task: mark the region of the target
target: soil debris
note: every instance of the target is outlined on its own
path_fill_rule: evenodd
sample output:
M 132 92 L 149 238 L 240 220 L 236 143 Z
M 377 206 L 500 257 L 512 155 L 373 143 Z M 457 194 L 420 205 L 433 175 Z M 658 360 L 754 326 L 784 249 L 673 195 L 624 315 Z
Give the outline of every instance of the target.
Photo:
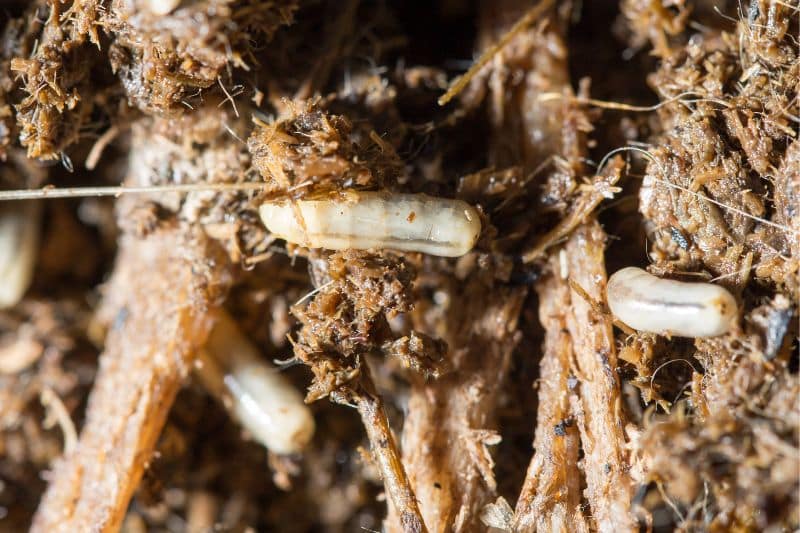
M 253 163 L 271 187 L 267 192 L 282 192 L 294 198 L 307 198 L 333 191 L 382 189 L 395 185 L 403 171 L 403 164 L 392 147 L 374 135 L 374 130 L 363 124 L 356 128 L 347 117 L 326 112 L 318 103 L 308 101 L 285 102 L 286 114 L 272 123 L 259 125 L 248 140 L 248 147 L 253 156 Z
M 357 2 L 278 0 L 8 0 L 0 11 L 0 189 L 58 190 L 15 218 L 30 236 L 7 242 L 1 261 L 26 265 L 29 278 L 0 313 L 0 530 L 69 531 L 433 531 L 779 531 L 800 529 L 800 48 L 800 6 L 796 0 L 701 1 L 693 0 Z M 266 201 L 300 213 L 300 200 L 344 200 L 367 195 L 399 193 L 462 201 L 474 208 L 482 228 L 473 249 L 457 258 L 384 248 L 329 250 L 289 243 L 265 227 L 258 213 Z M 715 337 L 695 338 L 637 331 L 613 315 L 607 302 L 606 279 L 625 267 L 641 268 L 660 278 L 716 284 L 734 295 L 737 311 L 729 330 Z M 224 372 L 217 373 L 211 393 L 198 378 L 197 361 L 219 316 L 225 316 L 254 366 L 274 372 L 306 420 L 301 447 L 252 438 L 230 412 Z M 74 198 L 69 190 L 120 187 L 172 187 L 111 198 Z M 224 338 L 213 356 L 222 369 L 233 363 Z M 348 234 L 360 237 L 365 221 L 354 220 Z

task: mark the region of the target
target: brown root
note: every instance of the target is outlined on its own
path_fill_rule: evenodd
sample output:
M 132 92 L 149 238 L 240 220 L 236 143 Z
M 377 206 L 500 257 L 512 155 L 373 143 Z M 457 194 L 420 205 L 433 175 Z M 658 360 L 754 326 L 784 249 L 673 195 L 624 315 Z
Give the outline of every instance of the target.
M 32 531 L 73 531 L 90 530 L 113 531 L 119 528 L 131 498 L 154 452 L 155 446 L 175 395 L 191 369 L 194 355 L 210 329 L 209 310 L 220 289 L 220 270 L 211 267 L 206 258 L 214 255 L 204 240 L 175 229 L 158 231 L 143 240 L 127 237 L 121 248 L 116 271 L 106 290 L 108 295 L 103 313 L 110 327 L 95 384 L 77 446 L 54 464 L 48 489 L 35 516 Z M 195 260 L 207 266 L 199 270 L 190 265 Z M 181 255 L 176 256 L 175 242 L 181 242 Z
M 582 501 L 581 489 L 582 475 L 578 465 L 581 442 L 569 398 L 576 394 L 577 379 L 572 375 L 573 345 L 567 329 L 567 311 L 570 299 L 570 289 L 568 283 L 560 277 L 557 261 L 550 261 L 552 273 L 537 286 L 540 300 L 540 317 L 546 333 L 538 385 L 539 397 L 534 444 L 534 451 L 514 513 L 514 531 L 552 531 L 563 529 L 570 531 L 589 531 L 589 524 L 580 508 Z

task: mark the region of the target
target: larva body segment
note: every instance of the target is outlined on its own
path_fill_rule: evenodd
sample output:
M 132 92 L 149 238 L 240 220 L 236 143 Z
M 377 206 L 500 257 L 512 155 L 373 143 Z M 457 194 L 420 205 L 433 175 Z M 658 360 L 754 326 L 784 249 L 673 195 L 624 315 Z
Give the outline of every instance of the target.
M 144 3 L 145 8 L 149 10 L 153 15 L 163 16 L 167 15 L 175 9 L 180 4 L 180 0 L 146 0 Z
M 324 248 L 333 250 L 383 248 L 418 252 L 447 257 L 458 257 L 470 251 L 479 237 L 481 226 L 479 215 L 475 208 L 460 200 L 437 198 L 422 194 L 403 194 L 376 192 L 358 192 L 343 198 L 337 197 L 326 199 L 291 202 L 265 203 L 259 208 L 262 221 L 273 234 L 292 243 L 311 248 Z
M 25 201 L 23 202 L 10 202 L 0 206 L 0 309 L 8 308 L 17 304 L 29 287 L 33 274 L 39 244 L 40 206 L 36 201 Z
M 659 278 L 639 268 L 627 267 L 616 272 L 610 277 L 607 287 L 607 302 L 615 317 L 635 330 L 685 337 L 711 337 L 721 335 L 729 331 L 737 314 L 736 300 L 725 288 L 708 283 L 684 282 Z
M 198 370 L 198 374 L 206 388 L 215 395 L 221 398 L 223 402 L 246 429 L 252 434 L 253 438 L 275 453 L 284 454 L 300 452 L 311 439 L 315 430 L 315 423 L 310 410 L 299 393 L 278 369 L 264 362 L 257 350 L 239 329 L 231 318 L 222 313 L 199 357 L 202 365 Z

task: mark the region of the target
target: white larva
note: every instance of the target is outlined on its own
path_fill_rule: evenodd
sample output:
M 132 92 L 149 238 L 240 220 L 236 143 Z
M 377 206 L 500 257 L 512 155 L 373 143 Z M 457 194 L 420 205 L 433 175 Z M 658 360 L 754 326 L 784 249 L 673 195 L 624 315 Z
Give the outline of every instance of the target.
M 274 235 L 289 242 L 311 248 L 324 248 L 333 250 L 383 248 L 418 252 L 447 257 L 458 257 L 470 251 L 479 237 L 481 225 L 478 213 L 471 205 L 459 200 L 437 198 L 421 194 L 402 194 L 379 192 L 360 192 L 326 199 L 272 202 L 265 203 L 259 208 L 262 221 Z
M 144 5 L 152 14 L 162 16 L 168 15 L 170 13 L 179 5 L 181 0 L 145 0 Z
M 733 296 L 725 288 L 709 283 L 676 281 L 659 278 L 639 268 L 626 267 L 611 275 L 607 285 L 607 296 L 608 304 L 614 316 L 630 327 L 637 330 L 683 337 L 711 337 L 721 335 L 729 331 L 737 314 L 737 304 Z
M 257 350 L 238 328 L 232 319 L 223 313 L 212 331 L 205 349 L 200 355 L 200 365 L 197 372 L 202 382 L 214 395 L 218 396 L 245 428 L 252 434 L 253 438 L 275 453 L 287 454 L 300 452 L 310 441 L 315 431 L 315 423 L 312 415 L 302 396 L 277 369 L 263 361 Z
M 36 202 L 28 201 L 24 202 L 10 202 L 0 205 L 0 309 L 8 308 L 17 304 L 29 287 L 35 266 L 35 261 L 39 243 L 40 207 Z

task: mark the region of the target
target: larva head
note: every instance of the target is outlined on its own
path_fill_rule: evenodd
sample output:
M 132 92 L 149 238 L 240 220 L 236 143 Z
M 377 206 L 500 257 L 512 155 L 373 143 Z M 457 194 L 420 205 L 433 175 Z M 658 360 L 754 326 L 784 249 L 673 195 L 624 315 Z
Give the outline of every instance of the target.
M 180 4 L 180 0 L 146 0 L 144 3 L 145 7 L 154 15 L 163 16 L 168 15 L 172 11 Z
M 468 237 L 465 240 L 465 249 L 463 253 L 466 253 L 472 249 L 478 241 L 482 228 L 479 212 L 475 208 L 468 204 L 464 203 L 464 216 L 466 221 L 464 234 Z
M 724 334 L 729 330 L 736 318 L 738 313 L 738 308 L 736 300 L 730 292 L 721 287 L 716 287 L 720 290 L 716 298 L 712 301 L 711 305 L 718 311 L 720 327 L 718 334 Z

